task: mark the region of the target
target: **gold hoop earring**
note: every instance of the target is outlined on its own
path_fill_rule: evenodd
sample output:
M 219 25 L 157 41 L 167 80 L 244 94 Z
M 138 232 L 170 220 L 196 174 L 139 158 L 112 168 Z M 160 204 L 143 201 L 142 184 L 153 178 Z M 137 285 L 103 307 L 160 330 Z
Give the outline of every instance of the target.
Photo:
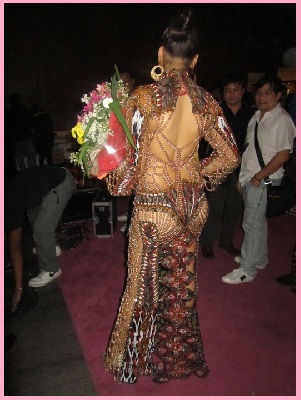
M 153 80 L 155 81 L 159 81 L 162 76 L 164 72 L 164 70 L 162 66 L 158 65 L 157 65 L 153 67 L 150 74 Z M 159 73 L 155 71 L 158 69 L 161 71 Z

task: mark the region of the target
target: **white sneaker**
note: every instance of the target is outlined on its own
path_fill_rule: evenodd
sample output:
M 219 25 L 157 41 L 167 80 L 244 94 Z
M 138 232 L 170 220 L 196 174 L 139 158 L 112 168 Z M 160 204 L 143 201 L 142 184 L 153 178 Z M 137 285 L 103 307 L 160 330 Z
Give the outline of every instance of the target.
M 234 261 L 238 264 L 242 263 L 241 262 L 242 257 L 240 256 L 236 256 L 235 258 L 234 256 Z M 256 269 L 258 269 L 262 270 L 266 268 L 266 265 L 255 265 Z
M 224 283 L 233 284 L 238 284 L 248 282 L 252 282 L 255 278 L 248 275 L 239 267 L 240 268 L 235 269 L 231 272 L 221 278 L 221 279 Z
M 117 220 L 121 222 L 123 222 L 127 221 L 128 215 L 127 217 L 127 213 L 124 214 L 119 216 L 117 216 Z
M 60 256 L 62 253 L 62 251 L 59 245 L 56 245 L 56 256 Z M 34 247 L 32 251 L 35 255 L 36 253 L 36 247 Z
M 56 272 L 51 272 L 41 271 L 39 275 L 33 278 L 28 282 L 28 286 L 33 287 L 41 287 L 46 285 L 54 280 L 59 277 L 62 273 L 62 271 L 60 267 L 59 270 Z

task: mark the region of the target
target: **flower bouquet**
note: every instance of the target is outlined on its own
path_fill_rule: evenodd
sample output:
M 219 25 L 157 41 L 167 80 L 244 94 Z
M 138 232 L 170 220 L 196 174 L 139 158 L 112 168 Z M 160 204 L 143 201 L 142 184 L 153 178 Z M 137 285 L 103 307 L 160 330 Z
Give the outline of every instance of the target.
M 119 165 L 126 155 L 126 139 L 134 147 L 135 147 L 131 133 L 126 123 L 125 117 L 123 112 L 128 95 L 128 90 L 122 80 L 115 65 L 116 74 L 112 77 L 111 82 L 106 82 L 97 85 L 96 89 L 89 93 L 84 95 L 81 100 L 85 105 L 77 118 L 77 125 L 72 130 L 72 135 L 81 146 L 78 152 L 74 152 L 70 154 L 70 161 L 80 166 L 86 175 L 100 177 L 113 170 Z

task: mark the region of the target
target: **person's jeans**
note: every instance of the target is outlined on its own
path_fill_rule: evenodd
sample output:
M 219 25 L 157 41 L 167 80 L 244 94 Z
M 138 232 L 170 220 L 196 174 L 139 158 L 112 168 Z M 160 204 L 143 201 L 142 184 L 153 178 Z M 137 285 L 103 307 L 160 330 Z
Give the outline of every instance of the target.
M 248 181 L 243 188 L 243 193 L 244 211 L 242 225 L 244 232 L 244 237 L 241 249 L 241 257 L 242 257 L 240 265 L 243 270 L 250 276 L 255 277 L 257 272 L 256 265 L 265 266 L 268 262 L 268 248 L 267 244 L 268 228 L 266 216 L 267 196 L 267 191 L 266 186 L 263 181 L 262 181 L 259 187 L 255 187 Z
M 48 192 L 39 206 L 28 210 L 27 213 L 29 220 L 32 225 L 34 242 L 35 242 L 39 265 L 42 270 L 48 272 L 57 272 L 59 268 L 56 255 L 56 240 L 55 231 L 61 216 L 76 186 L 75 182 L 71 174 L 66 170 L 66 177 L 64 181 L 52 190 Z

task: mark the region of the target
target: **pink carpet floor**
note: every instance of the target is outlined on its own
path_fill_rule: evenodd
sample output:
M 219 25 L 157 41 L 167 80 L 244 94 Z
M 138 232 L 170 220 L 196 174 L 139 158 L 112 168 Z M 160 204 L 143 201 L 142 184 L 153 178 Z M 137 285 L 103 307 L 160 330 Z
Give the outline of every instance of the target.
M 276 277 L 291 272 L 291 260 L 296 238 L 295 232 L 296 218 L 286 214 L 269 220 L 269 264 L 266 269 L 258 272 L 257 277 L 253 282 L 239 285 L 229 285 L 222 282 L 221 277 L 237 266 L 230 255 L 214 245 L 215 259 L 206 261 L 200 253 L 198 277 L 199 275 L 198 307 L 206 360 L 211 370 L 205 380 L 192 376 L 186 380 L 176 380 L 163 384 L 156 384 L 148 377 L 141 378 L 133 385 L 115 382 L 111 374 L 104 371 L 102 358 L 116 313 L 124 283 L 125 270 L 123 266 L 124 236 L 118 229 L 124 223 L 119 222 L 113 238 L 95 238 L 91 232 L 89 240 L 84 239 L 79 246 L 62 254 L 60 260 L 63 273 L 58 280 L 74 325 L 75 330 L 94 383 L 99 396 L 294 396 L 296 392 L 296 296 L 288 286 L 283 286 L 276 282 Z M 242 240 L 242 229 L 238 227 L 234 244 L 239 248 Z M 125 199 L 118 199 L 118 212 L 126 206 Z

